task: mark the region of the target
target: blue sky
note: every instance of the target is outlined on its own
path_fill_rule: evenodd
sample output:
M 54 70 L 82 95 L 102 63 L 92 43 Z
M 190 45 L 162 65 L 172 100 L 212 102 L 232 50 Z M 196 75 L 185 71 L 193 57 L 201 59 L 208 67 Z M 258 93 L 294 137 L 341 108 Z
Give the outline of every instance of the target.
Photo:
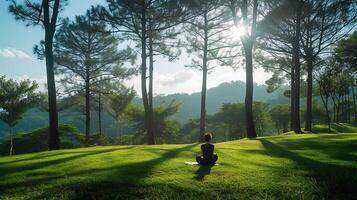
M 0 75 L 5 75 L 10 78 L 13 78 L 18 80 L 26 78 L 38 81 L 42 86 L 46 81 L 46 77 L 45 62 L 37 59 L 33 52 L 34 45 L 39 43 L 39 41 L 43 39 L 44 35 L 43 30 L 39 27 L 26 27 L 24 23 L 15 20 L 13 16 L 8 11 L 8 3 L 4 0 L 0 0 Z M 178 61 L 168 62 L 164 58 L 158 57 L 155 63 L 155 80 L 154 85 L 156 94 L 189 93 L 200 91 L 201 86 L 201 72 L 196 70 L 184 68 L 184 65 L 190 63 L 189 55 L 183 53 Z M 208 88 L 213 87 L 223 82 L 227 82 L 235 80 L 245 80 L 244 70 L 242 68 L 236 71 L 229 68 L 216 68 L 214 72 L 209 75 L 208 80 Z M 76 15 L 84 14 L 87 9 L 93 5 L 105 3 L 105 0 L 69 0 L 69 4 L 65 9 L 61 16 L 73 18 Z M 269 78 L 269 74 L 260 69 L 255 71 L 255 82 L 262 84 Z M 134 77 L 133 79 L 126 82 L 127 85 L 132 86 L 140 93 L 140 81 L 139 77 Z

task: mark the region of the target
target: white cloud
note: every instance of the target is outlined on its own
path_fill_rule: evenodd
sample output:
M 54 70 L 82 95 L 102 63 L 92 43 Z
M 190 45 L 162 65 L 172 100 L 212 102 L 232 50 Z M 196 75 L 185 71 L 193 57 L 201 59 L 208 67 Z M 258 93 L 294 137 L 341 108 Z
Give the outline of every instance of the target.
M 32 59 L 32 57 L 26 53 L 20 50 L 13 48 L 7 47 L 9 48 L 6 48 L 0 49 L 0 57 L 13 58 L 28 59 Z
M 184 83 L 192 78 L 194 75 L 195 74 L 190 71 L 186 70 L 181 70 L 183 71 L 178 71 L 177 73 L 171 74 L 163 74 L 157 77 L 157 78 L 155 81 L 159 84 L 165 86 L 173 86 L 175 85 Z

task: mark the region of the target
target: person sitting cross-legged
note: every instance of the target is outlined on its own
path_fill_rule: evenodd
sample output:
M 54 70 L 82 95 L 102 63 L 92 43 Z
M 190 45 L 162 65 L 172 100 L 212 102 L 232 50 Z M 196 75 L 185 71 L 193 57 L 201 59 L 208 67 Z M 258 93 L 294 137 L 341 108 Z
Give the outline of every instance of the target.
M 210 133 L 205 133 L 204 137 L 205 143 L 201 145 L 202 155 L 198 155 L 196 158 L 196 161 L 201 165 L 214 165 L 216 162 L 218 158 L 217 154 L 214 153 L 214 145 L 210 143 L 210 142 L 212 138 L 212 134 Z

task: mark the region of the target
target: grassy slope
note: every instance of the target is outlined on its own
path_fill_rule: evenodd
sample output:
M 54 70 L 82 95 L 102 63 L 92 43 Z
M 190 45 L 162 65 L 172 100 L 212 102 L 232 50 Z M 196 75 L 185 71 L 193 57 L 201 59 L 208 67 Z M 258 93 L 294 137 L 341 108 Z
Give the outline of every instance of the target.
M 235 141 L 216 144 L 216 150 L 219 156 L 219 166 L 205 167 L 184 165 L 183 161 L 193 161 L 196 154 L 199 150 L 199 144 L 179 145 L 135 146 L 119 146 L 86 148 L 29 154 L 10 157 L 0 157 L 0 199 L 111 199 L 259 199 L 321 199 L 325 198 L 352 199 L 357 197 L 357 133 L 343 133 L 341 134 L 315 134 L 291 135 Z

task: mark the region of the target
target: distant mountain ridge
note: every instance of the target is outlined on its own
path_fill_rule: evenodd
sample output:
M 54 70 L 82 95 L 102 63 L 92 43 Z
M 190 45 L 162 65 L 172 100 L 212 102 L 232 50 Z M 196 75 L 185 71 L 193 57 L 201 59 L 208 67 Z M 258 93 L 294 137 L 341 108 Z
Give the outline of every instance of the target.
M 206 104 L 207 114 L 213 114 L 218 112 L 223 103 L 229 103 L 244 102 L 245 96 L 245 82 L 241 81 L 232 81 L 230 82 L 226 82 L 214 87 L 207 90 L 207 100 Z M 196 93 L 188 94 L 181 93 L 177 94 L 154 96 L 154 104 L 158 105 L 163 104 L 165 105 L 170 103 L 173 101 L 181 103 L 180 111 L 173 117 L 180 122 L 183 123 L 190 119 L 195 118 L 199 118 L 200 108 L 200 103 L 201 93 L 197 91 Z M 282 103 L 288 103 L 289 99 L 283 96 L 283 91 L 289 88 L 283 87 L 272 93 L 268 93 L 266 90 L 267 86 L 263 85 L 254 84 L 254 101 L 260 101 L 269 103 L 273 104 Z M 139 105 L 143 104 L 141 98 L 137 98 L 133 101 Z

